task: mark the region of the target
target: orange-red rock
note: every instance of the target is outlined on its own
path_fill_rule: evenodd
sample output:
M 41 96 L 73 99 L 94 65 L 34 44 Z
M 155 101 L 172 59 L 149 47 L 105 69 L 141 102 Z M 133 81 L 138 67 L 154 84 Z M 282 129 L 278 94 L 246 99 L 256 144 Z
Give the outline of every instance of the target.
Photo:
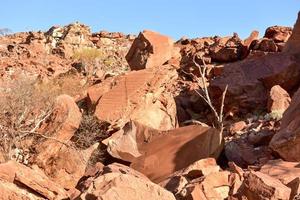
M 19 196 L 23 196 L 25 194 L 29 197 L 37 194 L 44 198 L 51 199 L 62 199 L 68 197 L 67 192 L 63 187 L 56 183 L 52 181 L 44 174 L 41 171 L 30 168 L 13 161 L 9 161 L 0 165 L 0 180 L 5 181 L 0 183 L 0 195 L 3 190 L 8 192 L 6 195 L 11 197 L 14 196 L 19 200 Z M 33 192 L 26 192 L 26 188 L 30 188 Z M 15 194 L 13 193 L 13 188 L 15 188 Z M 0 196 L 0 199 L 6 196 Z M 14 185 L 8 183 L 14 183 Z M 11 189 L 12 191 L 6 191 Z M 20 198 L 21 199 L 24 197 Z
M 118 77 L 114 86 L 107 93 L 103 94 L 96 108 L 95 115 L 99 120 L 108 122 L 112 124 L 118 124 L 122 127 L 126 123 L 131 120 L 137 121 L 141 124 L 160 130 L 166 130 L 174 128 L 177 126 L 176 111 L 176 107 L 175 102 L 171 94 L 167 92 L 167 88 L 172 84 L 177 77 L 177 73 L 173 68 L 160 67 L 158 68 L 153 68 L 136 71 L 133 71 L 125 75 Z
M 217 164 L 215 159 L 213 158 L 207 158 L 199 160 L 193 163 L 187 167 L 174 173 L 169 177 L 158 184 L 170 191 L 176 196 L 177 195 L 183 190 L 184 190 L 187 184 L 195 179 L 205 176 L 207 176 L 212 173 L 219 172 L 220 168 Z M 192 197 L 193 196 L 193 192 L 191 192 Z
M 243 130 L 247 125 L 244 121 L 241 121 L 233 123 L 230 127 L 230 130 L 229 130 L 231 134 L 234 134 Z
M 72 97 L 65 95 L 60 95 L 57 99 L 52 113 L 49 118 L 39 131 L 40 133 L 49 137 L 53 137 L 55 139 L 46 139 L 41 137 L 42 140 L 35 145 L 36 150 L 36 154 L 33 159 L 33 162 L 43 169 L 45 173 L 55 181 L 69 189 L 75 186 L 77 182 L 84 173 L 87 160 L 86 156 L 90 155 L 93 148 L 87 149 L 83 155 L 73 148 L 69 147 L 69 141 L 72 137 L 79 126 L 81 121 L 81 113 L 78 108 Z
M 203 193 L 207 200 L 219 199 L 221 199 L 219 200 L 228 198 L 231 184 L 230 181 L 229 177 L 231 172 L 225 171 L 221 172 L 218 172 L 212 173 L 205 177 L 205 178 L 202 183 L 201 181 L 202 189 Z
M 292 33 L 292 29 L 291 27 L 277 26 L 271 26 L 266 29 L 264 37 L 267 38 L 274 40 L 276 42 L 286 42 L 289 38 Z
M 296 54 L 297 55 L 300 51 L 300 42 L 299 44 L 300 38 L 300 11 L 298 14 L 298 17 L 293 29 L 292 34 L 286 44 L 284 48 L 284 51 L 292 54 Z
M 132 162 L 131 167 L 141 172 L 155 182 L 160 182 L 168 177 L 176 171 L 183 169 L 198 160 L 209 157 L 213 157 L 217 158 L 222 148 L 222 139 L 219 131 L 209 127 L 205 127 L 194 125 L 192 125 L 160 133 L 149 138 L 150 139 L 138 148 L 142 156 L 139 157 Z
M 275 54 L 270 54 L 253 59 L 248 59 L 234 63 L 225 65 L 222 74 L 210 82 L 210 89 L 212 96 L 219 97 L 222 93 L 227 84 L 228 86 L 228 91 L 226 97 L 226 103 L 232 105 L 248 109 L 265 108 L 267 103 L 268 91 L 275 85 L 279 85 L 286 90 L 289 91 L 299 84 L 300 76 L 300 59 L 288 53 L 279 53 Z
M 291 189 L 286 186 L 279 181 L 279 180 L 267 175 L 260 172 L 258 172 L 250 171 L 249 173 L 245 173 L 244 175 L 245 179 L 243 183 L 243 185 L 240 192 L 241 195 L 241 199 L 247 198 L 249 200 L 257 200 L 274 199 L 289 200 L 291 192 Z
M 139 70 L 147 68 L 159 67 L 168 61 L 174 55 L 173 51 L 174 43 L 172 39 L 168 37 L 152 31 L 146 30 L 139 34 L 139 35 L 134 41 L 126 57 L 131 69 L 134 70 Z
M 131 175 L 120 173 L 109 173 L 102 175 L 95 179 L 89 189 L 81 195 L 81 199 L 87 199 L 90 197 L 98 198 L 99 199 L 112 200 L 116 199 L 121 200 L 142 200 L 140 199 L 149 200 L 162 200 L 160 199 L 169 200 L 176 200 L 172 193 L 151 182 L 141 178 L 136 177 Z
M 300 123 L 299 115 L 300 101 L 300 91 L 298 88 L 298 90 L 294 95 L 293 97 L 290 105 L 283 115 L 282 121 L 279 132 L 276 133 L 273 137 L 270 143 L 270 147 L 281 156 L 284 160 L 289 161 L 300 161 L 300 129 L 299 131 Z
M 275 178 L 279 180 L 285 185 L 291 188 L 291 197 L 292 199 L 295 195 L 300 194 L 300 173 L 299 162 L 286 162 L 282 160 L 278 159 L 280 160 L 272 160 L 270 161 L 261 168 L 260 172 L 261 172 Z

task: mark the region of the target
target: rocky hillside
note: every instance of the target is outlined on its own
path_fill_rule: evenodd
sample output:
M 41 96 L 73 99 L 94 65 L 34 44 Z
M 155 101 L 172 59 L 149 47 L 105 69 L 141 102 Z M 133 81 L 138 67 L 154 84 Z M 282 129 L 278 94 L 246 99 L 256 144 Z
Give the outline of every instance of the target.
M 300 120 L 297 118 L 300 108 L 300 13 L 294 27 L 273 26 L 266 29 L 263 38 L 259 38 L 259 33 L 255 30 L 244 40 L 235 33 L 227 37 L 182 38 L 178 42 L 157 32 L 145 30 L 137 36 L 106 32 L 91 33 L 90 28 L 80 23 L 75 23 L 63 27 L 53 26 L 46 32 L 31 32 L 17 33 L 0 37 L 0 200 L 76 199 L 91 200 L 223 200 L 285 200 L 300 199 Z

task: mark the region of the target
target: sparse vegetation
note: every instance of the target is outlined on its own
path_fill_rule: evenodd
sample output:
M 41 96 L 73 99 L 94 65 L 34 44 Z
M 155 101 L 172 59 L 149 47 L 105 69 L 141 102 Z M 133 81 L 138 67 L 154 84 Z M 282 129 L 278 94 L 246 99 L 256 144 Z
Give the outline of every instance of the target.
M 3 152 L 6 160 L 19 156 L 20 151 L 25 151 L 28 147 L 28 139 L 36 136 L 35 132 L 46 118 L 50 115 L 55 98 L 61 94 L 68 94 L 72 96 L 79 94 L 82 89 L 81 84 L 76 81 L 71 75 L 65 75 L 49 81 L 45 82 L 38 79 L 24 77 L 8 82 L 6 87 L 1 94 L 0 103 L 1 106 L 0 111 L 0 151 Z
M 105 59 L 104 58 L 105 56 L 103 52 L 100 50 L 96 48 L 82 48 L 74 52 L 73 59 L 77 61 L 81 62 L 83 68 L 82 70 L 86 75 L 89 79 L 92 75 L 94 75 L 98 69 L 101 69 L 101 67 L 99 64 L 99 60 Z

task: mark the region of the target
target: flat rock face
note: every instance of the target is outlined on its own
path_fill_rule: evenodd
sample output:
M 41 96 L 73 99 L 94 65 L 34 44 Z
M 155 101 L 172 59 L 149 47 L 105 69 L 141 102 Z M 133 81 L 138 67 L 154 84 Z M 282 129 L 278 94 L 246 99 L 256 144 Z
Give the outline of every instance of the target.
M 299 115 L 300 111 L 300 90 L 298 90 L 294 95 L 293 97 L 290 105 L 283 115 L 282 122 L 279 132 L 275 134 L 270 143 L 270 147 L 280 155 L 284 160 L 289 161 L 300 161 L 300 129 L 299 131 L 300 123 Z
M 151 138 L 149 142 L 145 143 L 139 149 L 142 155 L 132 162 L 131 167 L 144 174 L 154 182 L 160 182 L 175 172 L 188 166 L 194 162 L 203 158 L 212 157 L 216 157 L 220 154 L 221 142 L 220 133 L 215 129 L 207 127 L 192 125 L 164 132 L 155 137 Z
M 95 115 L 99 120 L 108 122 L 112 124 L 117 123 L 124 124 L 130 120 L 133 120 L 155 129 L 166 130 L 175 128 L 177 124 L 176 113 L 176 107 L 175 102 L 171 95 L 167 91 L 167 87 L 171 85 L 173 81 L 177 78 L 177 74 L 175 70 L 163 66 L 158 69 L 147 69 L 138 71 L 134 71 L 119 77 L 115 84 L 115 86 L 101 97 L 95 111 Z
M 145 30 L 139 34 L 139 35 L 134 41 L 126 57 L 127 62 L 128 61 L 129 65 L 132 70 L 138 70 L 148 68 L 158 67 L 162 65 L 172 58 L 174 51 L 174 41 L 168 37 L 152 31 Z

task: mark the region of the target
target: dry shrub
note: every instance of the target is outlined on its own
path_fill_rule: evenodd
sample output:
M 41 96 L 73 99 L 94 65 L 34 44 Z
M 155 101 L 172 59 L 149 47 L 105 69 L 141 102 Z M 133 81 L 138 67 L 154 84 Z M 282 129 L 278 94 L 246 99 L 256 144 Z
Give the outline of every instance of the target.
M 8 85 L 5 89 L 0 100 L 0 139 L 0 149 L 5 155 L 7 160 L 8 159 L 12 158 L 13 149 L 19 148 L 22 149 L 23 145 L 23 135 L 28 131 L 35 129 L 43 118 L 49 114 L 53 102 L 51 97 L 50 99 L 46 91 L 41 91 L 37 89 L 35 83 L 37 82 L 33 79 L 22 79 L 17 80 L 8 82 Z
M 116 50 L 104 48 L 82 48 L 76 51 L 75 51 L 73 56 L 72 57 L 75 62 L 76 62 L 78 70 L 81 71 L 87 76 L 88 80 L 90 80 L 92 76 L 96 75 L 96 71 L 100 70 L 106 73 L 118 74 L 128 70 L 128 66 L 124 67 L 120 55 L 117 55 Z
M 82 48 L 76 51 L 75 51 L 72 57 L 73 59 L 82 63 L 83 71 L 87 76 L 89 78 L 98 70 L 96 69 L 100 69 L 100 67 L 97 62 L 98 62 L 99 58 L 101 60 L 105 57 L 104 53 L 100 50 L 96 48 Z
M 89 148 L 90 147 L 96 143 L 99 143 L 98 149 L 94 151 L 89 161 L 89 165 L 93 165 L 98 162 L 105 163 L 107 162 L 107 159 L 111 158 L 106 150 L 106 146 L 101 141 L 107 138 L 111 135 L 108 130 L 110 124 L 106 122 L 102 122 L 100 121 L 94 116 L 88 113 L 84 113 L 82 117 L 82 119 L 81 123 L 79 127 L 72 138 L 71 139 L 76 149 L 80 150 Z
M 13 159 L 24 159 L 22 158 L 16 158 L 28 150 L 31 143 L 29 141 L 36 135 L 32 134 L 38 129 L 40 125 L 51 113 L 54 101 L 55 101 L 56 97 L 62 94 L 67 94 L 71 96 L 74 96 L 80 93 L 83 89 L 83 87 L 79 80 L 74 78 L 73 74 L 64 74 L 52 80 L 46 81 L 42 81 L 39 79 L 26 77 L 22 77 L 17 80 L 13 80 L 6 82 L 6 85 L 2 93 L 0 90 L 0 150 L 4 155 L 6 160 Z

